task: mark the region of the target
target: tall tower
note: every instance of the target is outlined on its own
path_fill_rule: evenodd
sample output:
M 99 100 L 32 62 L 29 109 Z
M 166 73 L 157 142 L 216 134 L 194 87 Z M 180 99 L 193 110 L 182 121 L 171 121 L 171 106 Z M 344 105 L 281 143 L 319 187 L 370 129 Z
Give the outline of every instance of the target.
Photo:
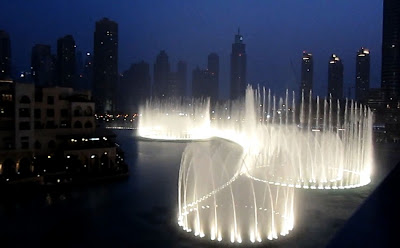
M 382 59 L 381 82 L 381 86 L 384 91 L 386 95 L 386 99 L 390 101 L 395 100 L 400 98 L 400 1 L 396 0 L 384 0 L 383 9 L 383 21 L 382 44 Z
M 87 52 L 85 57 L 84 66 L 82 74 L 82 87 L 83 89 L 92 90 L 93 88 L 93 57 L 91 53 L 89 52 Z
M 75 65 L 76 61 L 75 52 L 76 47 L 74 39 L 71 34 L 57 40 L 57 70 L 58 82 L 57 82 L 59 86 L 68 87 L 73 87 L 74 82 L 75 78 Z
M 231 66 L 230 99 L 233 100 L 244 96 L 245 92 L 246 84 L 246 58 L 245 45 L 243 42 L 243 37 L 240 33 L 240 29 L 238 29 L 238 34 L 235 35 L 235 39 L 232 45 L 231 62 Z
M 120 104 L 119 110 L 125 113 L 137 113 L 139 110 L 139 106 L 144 103 L 150 96 L 150 88 L 151 84 L 150 77 L 150 67 L 148 63 L 141 61 L 142 62 L 132 64 L 130 68 L 124 72 L 121 81 L 121 86 L 119 90 L 119 95 L 118 99 Z
M 212 89 L 210 93 L 211 100 L 214 101 L 218 100 L 219 90 L 219 56 L 215 53 L 210 53 L 208 57 L 208 70 L 211 75 L 212 87 Z
M 328 72 L 328 97 L 332 96 L 333 99 L 341 99 L 343 96 L 343 65 L 341 60 L 337 55 L 333 54 L 332 53 L 330 60 L 329 59 Z
M 177 66 L 177 76 L 179 83 L 178 96 L 182 97 L 186 95 L 187 81 L 187 64 L 185 61 L 179 60 Z
M 168 87 L 168 82 L 170 71 L 170 67 L 168 59 L 168 56 L 164 50 L 162 50 L 157 56 L 156 61 L 154 65 L 154 80 L 153 91 L 153 95 L 157 97 L 164 97 L 167 95 Z
M 313 88 L 313 58 L 312 54 L 305 51 L 303 51 L 302 61 L 301 72 L 301 78 L 300 97 L 303 91 L 304 93 L 305 99 L 309 99 L 310 92 Z
M 96 105 L 96 113 L 112 113 L 115 111 L 116 91 L 116 87 L 118 80 L 118 24 L 108 18 L 104 18 L 96 22 L 96 26 L 94 34 L 94 43 L 93 66 L 93 83 L 94 98 Z
M 54 82 L 53 78 L 53 74 L 52 70 L 53 64 L 50 45 L 37 44 L 32 48 L 31 61 L 31 72 L 32 78 L 36 86 L 52 86 Z
M 11 45 L 10 38 L 8 33 L 2 30 L 0 30 L 0 79 L 9 79 L 11 76 Z
M 356 100 L 360 102 L 365 103 L 367 100 L 370 83 L 370 54 L 369 50 L 362 47 L 357 53 L 356 62 Z

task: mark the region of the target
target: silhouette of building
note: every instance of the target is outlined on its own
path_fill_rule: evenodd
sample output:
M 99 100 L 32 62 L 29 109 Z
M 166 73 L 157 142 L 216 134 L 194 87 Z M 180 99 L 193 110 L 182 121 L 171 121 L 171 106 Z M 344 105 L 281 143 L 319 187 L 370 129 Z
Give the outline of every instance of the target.
M 192 96 L 196 98 L 205 97 L 210 97 L 211 101 L 214 102 L 218 100 L 218 86 L 219 64 L 219 58 L 217 54 L 211 53 L 208 57 L 208 68 L 204 70 L 200 69 L 198 66 L 193 70 L 192 75 Z
M 79 50 L 77 50 L 76 53 L 76 58 L 75 69 L 76 79 L 73 86 L 74 89 L 83 89 L 82 85 L 83 83 L 83 71 L 84 67 L 83 56 L 82 52 Z
M 215 53 L 210 53 L 208 57 L 208 70 L 211 74 L 212 78 L 211 77 L 213 90 L 211 91 L 209 96 L 210 96 L 212 101 L 216 101 L 218 100 L 219 92 L 219 56 Z
M 153 91 L 153 95 L 157 97 L 165 97 L 167 96 L 168 86 L 168 82 L 170 71 L 170 67 L 168 55 L 166 54 L 165 50 L 162 50 L 157 56 L 156 61 L 154 65 L 154 78 Z
M 187 79 L 187 63 L 181 60 L 179 60 L 177 66 L 177 71 L 176 75 L 178 80 L 178 91 L 176 92 L 176 96 L 181 97 L 182 97 L 186 95 Z
M 212 99 L 216 99 L 216 94 L 215 79 L 213 73 L 207 69 L 203 70 L 202 70 L 198 67 L 197 67 L 193 70 L 192 77 L 192 96 L 196 98 L 205 97 L 209 97 Z
M 97 22 L 94 34 L 94 51 L 93 68 L 94 72 L 93 79 L 94 84 L 93 87 L 94 97 L 97 109 L 96 110 L 97 113 L 112 113 L 115 111 L 116 93 L 116 89 L 119 75 L 118 74 L 118 25 L 117 23 L 106 18 L 104 18 Z
M 397 105 L 397 101 L 400 97 L 400 1 L 396 0 L 384 0 L 383 9 L 383 21 L 382 44 L 381 88 L 385 91 L 387 100 Z
M 151 83 L 150 78 L 150 67 L 148 63 L 141 61 L 141 62 L 133 64 L 131 66 L 128 70 L 124 72 L 121 78 L 119 90 L 119 100 L 120 98 L 119 110 L 123 113 L 137 113 L 141 104 L 145 103 L 146 99 L 150 98 Z
M 2 30 L 0 30 L 0 79 L 10 79 L 11 77 L 11 45 L 10 38 L 8 33 Z
M 369 88 L 370 86 L 370 54 L 369 50 L 364 48 L 360 48 L 357 53 L 356 62 L 356 100 L 360 102 L 365 103 L 367 102 Z
M 235 39 L 232 45 L 231 61 L 230 80 L 230 98 L 233 100 L 244 96 L 245 92 L 246 84 L 246 58 L 245 45 L 243 42 L 243 37 L 240 33 L 240 30 L 238 30 L 238 34 L 235 35 Z
M 310 94 L 310 90 L 311 92 L 313 88 L 313 58 L 312 54 L 305 51 L 303 51 L 302 61 L 301 70 L 301 78 L 300 97 L 303 91 L 305 99 L 308 99 Z
M 51 50 L 50 45 L 37 44 L 32 48 L 31 61 L 31 75 L 34 82 L 36 86 L 51 86 L 55 84 L 55 73 L 54 68 L 55 70 L 55 65 L 51 54 Z
M 64 87 L 73 87 L 75 79 L 75 72 L 76 62 L 75 51 L 76 47 L 74 39 L 71 34 L 57 40 L 57 69 L 58 85 Z
M 341 60 L 337 55 L 333 54 L 332 53 L 328 66 L 328 97 L 331 97 L 330 96 L 334 99 L 341 99 L 343 96 L 343 65 Z
M 87 52 L 85 56 L 84 65 L 82 73 L 82 84 L 81 82 L 82 89 L 91 90 L 93 89 L 93 57 L 91 53 L 89 52 Z

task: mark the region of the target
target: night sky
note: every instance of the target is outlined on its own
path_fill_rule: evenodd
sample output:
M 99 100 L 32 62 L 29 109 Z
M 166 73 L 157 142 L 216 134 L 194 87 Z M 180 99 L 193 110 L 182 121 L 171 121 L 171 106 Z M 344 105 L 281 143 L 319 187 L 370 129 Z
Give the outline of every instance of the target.
M 197 65 L 205 69 L 208 54 L 215 51 L 220 57 L 220 83 L 222 87 L 221 97 L 227 97 L 229 90 L 229 58 L 234 35 L 239 27 L 246 43 L 248 67 L 248 83 L 265 85 L 280 93 L 286 88 L 298 91 L 299 87 L 301 58 L 303 49 L 312 52 L 314 56 L 314 89 L 322 96 L 326 96 L 328 61 L 331 53 L 335 53 L 343 59 L 344 67 L 345 96 L 347 96 L 347 87 L 355 85 L 355 59 L 357 50 L 362 46 L 371 49 L 371 87 L 380 87 L 381 36 L 382 30 L 382 0 L 261 0 L 257 1 L 239 0 L 220 1 L 214 0 L 124 0 L 113 1 L 103 0 L 42 0 L 38 1 L 16 0 L 4 0 L 1 7 L 0 28 L 9 32 L 12 44 L 12 63 L 19 70 L 28 70 L 30 66 L 30 55 L 32 46 L 37 43 L 52 45 L 52 53 L 56 53 L 56 40 L 67 34 L 73 34 L 78 49 L 84 53 L 93 50 L 93 34 L 96 21 L 105 16 L 119 23 L 119 71 L 123 73 L 132 63 L 144 60 L 151 64 L 151 68 L 159 51 L 165 49 L 170 58 L 171 67 L 176 71 L 176 62 L 180 59 L 188 62 L 188 81 L 191 82 L 191 71 Z

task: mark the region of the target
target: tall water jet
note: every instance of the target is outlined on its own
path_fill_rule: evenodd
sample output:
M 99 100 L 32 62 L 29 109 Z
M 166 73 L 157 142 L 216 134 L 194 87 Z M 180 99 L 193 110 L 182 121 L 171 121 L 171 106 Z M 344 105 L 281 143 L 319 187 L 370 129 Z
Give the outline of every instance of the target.
M 147 100 L 145 105 L 140 107 L 139 114 L 139 122 L 138 129 L 139 136 L 146 138 L 165 140 L 187 140 L 206 139 L 211 137 L 210 128 L 210 99 L 194 99 L 172 98 L 170 99 L 151 99 Z
M 214 240 L 218 237 L 219 241 L 224 240 L 232 242 L 253 242 L 278 238 L 278 235 L 287 235 L 294 226 L 294 189 L 287 187 L 279 187 L 265 183 L 255 181 L 247 176 L 243 169 L 246 165 L 246 155 L 241 146 L 228 142 L 214 141 L 210 143 L 195 143 L 188 145 L 183 154 L 179 175 L 178 194 L 179 207 L 178 220 L 179 225 L 187 232 L 192 232 L 197 236 L 204 237 Z
M 284 98 L 273 95 L 270 90 L 247 87 L 245 98 L 218 104 L 213 108 L 213 114 L 211 119 L 209 101 L 202 99 L 188 102 L 180 100 L 168 101 L 150 100 L 141 110 L 141 118 L 139 126 L 139 135 L 149 138 L 162 139 L 203 139 L 214 137 L 233 141 L 222 143 L 195 143 L 188 145 L 182 157 L 178 185 L 179 210 L 178 222 L 185 230 L 201 237 L 207 236 L 212 240 L 228 240 L 241 243 L 246 240 L 252 242 L 277 238 L 278 234 L 285 235 L 294 227 L 295 188 L 314 189 L 344 189 L 362 186 L 369 183 L 373 164 L 372 141 L 372 114 L 369 108 L 353 101 L 342 101 L 317 97 L 314 101 L 312 95 L 306 100 L 302 91 L 300 102 L 296 101 L 294 92 L 291 99 L 287 90 Z

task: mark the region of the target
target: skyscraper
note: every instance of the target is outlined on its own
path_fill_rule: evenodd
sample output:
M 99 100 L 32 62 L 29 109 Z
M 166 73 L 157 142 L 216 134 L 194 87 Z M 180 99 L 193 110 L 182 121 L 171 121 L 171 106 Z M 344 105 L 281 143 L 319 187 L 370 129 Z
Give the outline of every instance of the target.
M 384 91 L 386 95 L 386 100 L 395 100 L 400 98 L 400 1 L 396 0 L 384 0 L 383 9 L 383 21 L 382 44 L 382 59 L 381 82 L 381 86 Z
M 179 60 L 177 66 L 177 71 L 178 85 L 179 85 L 177 95 L 178 96 L 182 97 L 186 95 L 187 79 L 187 64 L 185 61 Z
M 198 66 L 193 70 L 192 75 L 192 96 L 196 98 L 205 97 L 210 97 L 213 104 L 218 98 L 218 86 L 219 64 L 219 58 L 217 54 L 211 53 L 208 57 L 207 69 L 202 70 Z
M 343 96 L 343 65 L 341 60 L 337 55 L 333 54 L 332 53 L 330 60 L 329 59 L 328 72 L 328 97 L 331 97 L 330 96 L 334 99 L 341 99 Z
M 168 56 L 164 50 L 162 50 L 157 56 L 156 61 L 154 65 L 154 80 L 153 91 L 153 95 L 157 97 L 164 97 L 167 95 L 168 87 L 168 80 L 170 76 L 170 65 L 168 60 Z
M 301 78 L 300 97 L 303 91 L 305 99 L 309 99 L 310 92 L 313 88 L 313 57 L 311 53 L 307 53 L 306 51 L 303 51 L 302 61 L 301 72 Z
M 31 73 L 33 81 L 36 86 L 52 86 L 54 83 L 54 77 L 53 79 L 54 73 L 53 68 L 54 68 L 50 45 L 37 44 L 32 48 L 31 59 Z
M 83 89 L 92 90 L 93 88 L 93 57 L 91 53 L 89 52 L 87 52 L 85 56 L 84 65 L 82 75 L 82 87 Z
M 68 87 L 73 87 L 74 82 L 76 78 L 75 77 L 75 66 L 76 61 L 75 52 L 76 47 L 74 39 L 71 35 L 66 35 L 65 37 L 58 39 L 57 44 L 57 72 L 58 82 L 57 82 L 59 86 Z
M 196 98 L 205 97 L 209 97 L 213 100 L 215 100 L 216 96 L 216 89 L 214 82 L 215 82 L 215 78 L 212 72 L 207 69 L 203 70 L 198 67 L 197 67 L 193 70 L 192 75 L 192 97 Z
M 94 94 L 94 98 L 96 105 L 96 113 L 112 113 L 115 111 L 116 87 L 118 80 L 118 24 L 115 22 L 107 18 L 103 18 L 97 22 L 94 34 L 94 57 L 93 62 L 94 76 L 93 74 L 94 82 L 93 88 Z
M 243 37 L 244 36 L 240 35 L 240 30 L 238 30 L 238 34 L 235 35 L 235 40 L 232 45 L 231 62 L 230 93 L 230 97 L 232 100 L 244 96 L 245 92 L 246 84 L 246 58 L 245 45 L 243 42 Z
M 124 72 L 120 82 L 119 93 L 120 105 L 119 110 L 125 113 L 134 113 L 139 111 L 140 104 L 145 102 L 150 96 L 150 89 L 151 85 L 150 76 L 150 68 L 148 63 L 141 61 L 141 62 L 133 64 L 131 66 L 128 70 Z
M 11 45 L 10 38 L 7 32 L 0 30 L 0 79 L 9 79 L 11 76 Z
M 214 101 L 218 100 L 219 90 L 219 56 L 215 53 L 210 53 L 208 57 L 208 70 L 211 74 L 211 78 L 213 90 L 210 93 L 211 100 Z
M 356 62 L 356 100 L 363 103 L 366 103 L 368 97 L 368 93 L 370 84 L 370 54 L 369 50 L 362 47 L 357 53 Z

